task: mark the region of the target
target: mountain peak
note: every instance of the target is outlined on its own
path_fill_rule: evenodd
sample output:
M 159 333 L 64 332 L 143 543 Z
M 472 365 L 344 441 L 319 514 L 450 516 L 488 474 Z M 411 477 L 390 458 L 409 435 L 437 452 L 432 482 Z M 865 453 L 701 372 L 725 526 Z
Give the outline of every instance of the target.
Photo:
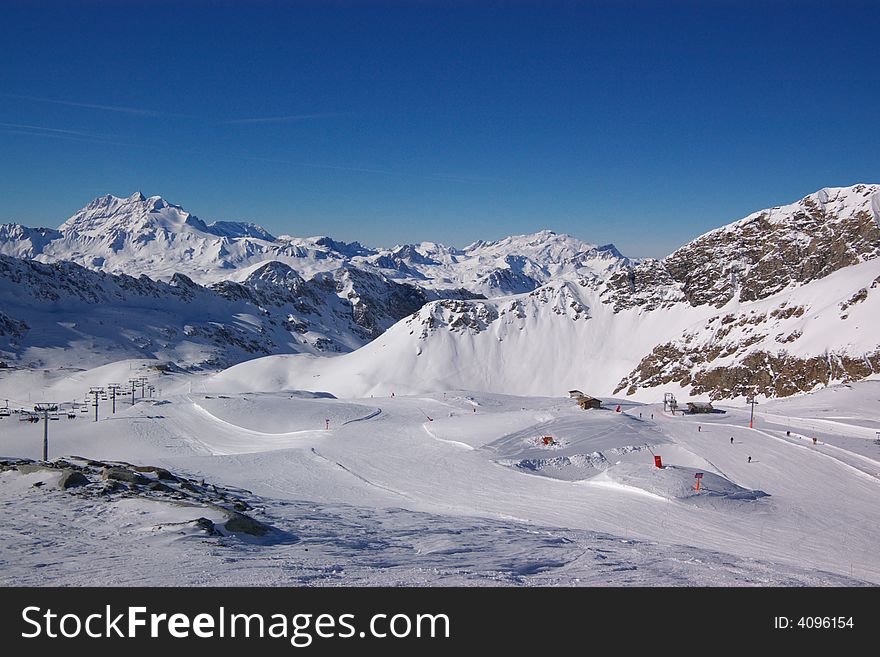
M 191 232 L 203 233 L 207 236 L 233 238 L 250 237 L 272 242 L 276 239 L 262 227 L 251 223 L 221 221 L 207 224 L 196 216 L 156 195 L 148 197 L 138 190 L 126 199 L 109 194 L 96 198 L 61 225 L 58 230 L 102 239 L 113 233 L 115 239 L 120 235 L 141 236 L 145 241 L 158 230 L 173 233 Z
M 596 251 L 600 253 L 606 253 L 614 257 L 623 259 L 625 257 L 617 248 L 614 243 L 607 243 L 609 244 L 601 245 L 596 247 Z
M 607 247 L 600 247 L 595 244 L 586 242 L 567 234 L 544 229 L 533 233 L 514 235 L 493 241 L 479 240 L 465 247 L 463 251 L 469 255 L 481 257 L 496 257 L 523 256 L 547 263 L 559 264 L 598 251 L 616 254 L 616 249 L 612 250 Z
M 158 225 L 179 225 L 186 222 L 191 215 L 179 207 L 169 203 L 159 196 L 147 198 L 139 191 L 128 197 L 122 198 L 109 194 L 96 198 L 72 216 L 58 228 L 63 232 L 74 232 L 87 235 L 100 236 L 110 231 L 125 232 L 138 232 L 149 226 Z
M 292 268 L 287 264 L 274 260 L 270 260 L 256 269 L 245 279 L 245 283 L 257 289 L 275 286 L 282 286 L 295 289 L 301 287 L 304 281 L 302 277 Z

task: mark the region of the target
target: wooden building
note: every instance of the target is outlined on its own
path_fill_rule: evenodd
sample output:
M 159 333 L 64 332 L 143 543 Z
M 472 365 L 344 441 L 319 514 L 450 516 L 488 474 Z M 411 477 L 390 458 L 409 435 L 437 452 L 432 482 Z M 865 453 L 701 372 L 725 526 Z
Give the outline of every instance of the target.
M 579 405 L 581 409 L 600 409 L 602 404 L 601 400 L 587 395 L 582 395 L 578 400 Z

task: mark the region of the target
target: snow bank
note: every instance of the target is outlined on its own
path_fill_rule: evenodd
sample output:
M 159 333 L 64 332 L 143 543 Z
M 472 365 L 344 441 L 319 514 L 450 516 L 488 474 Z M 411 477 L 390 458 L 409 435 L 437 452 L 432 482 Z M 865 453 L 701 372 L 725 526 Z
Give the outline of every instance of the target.
M 620 463 L 606 470 L 592 479 L 590 483 L 612 487 L 617 486 L 626 489 L 635 489 L 661 498 L 682 500 L 710 497 L 752 501 L 768 496 L 765 492 L 741 487 L 723 476 L 715 473 L 684 466 L 665 466 L 661 469 L 645 463 Z M 703 472 L 700 490 L 696 492 L 694 475 L 698 472 Z

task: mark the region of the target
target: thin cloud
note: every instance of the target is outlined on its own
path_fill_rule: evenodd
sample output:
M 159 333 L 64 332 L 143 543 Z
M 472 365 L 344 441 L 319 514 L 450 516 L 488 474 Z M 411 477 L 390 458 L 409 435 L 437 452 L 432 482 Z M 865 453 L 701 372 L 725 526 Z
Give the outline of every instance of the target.
M 80 136 L 80 137 L 103 138 L 102 136 L 91 133 L 75 130 L 63 129 L 25 124 L 8 123 L 0 122 L 0 127 L 21 131 L 25 131 L 37 133 L 45 133 Z
M 264 117 L 252 117 L 224 120 L 215 120 L 195 115 L 144 108 L 110 105 L 16 94 L 0 94 L 4 97 L 51 104 L 127 114 L 137 116 L 196 119 L 221 125 L 239 125 L 295 122 L 351 115 L 348 113 L 318 113 L 283 115 Z
M 135 144 L 98 139 L 53 133 L 43 132 L 38 132 L 10 129 L 0 127 L 0 133 L 5 134 L 34 137 L 59 139 L 69 141 L 93 143 L 107 145 L 126 146 L 124 147 L 134 146 Z
M 410 171 L 393 170 L 352 165 L 323 163 L 318 162 L 237 154 L 226 154 L 225 158 L 281 164 L 290 166 L 380 175 L 462 183 L 479 183 L 498 182 L 494 178 L 448 173 L 421 174 Z M 155 143 L 149 144 L 125 141 L 113 136 L 68 129 L 26 124 L 0 122 L 0 133 L 59 139 L 82 142 L 89 142 L 107 145 L 155 149 L 169 147 Z M 200 156 L 205 154 L 198 149 L 184 148 L 177 146 L 177 152 Z
M 349 115 L 345 113 L 317 113 L 313 114 L 305 114 L 289 115 L 269 117 L 262 117 L 234 119 L 219 122 L 226 125 L 236 125 L 259 124 L 295 122 L 307 120 L 330 118 Z
M 0 133 L 34 137 L 51 138 L 70 141 L 96 143 L 98 144 L 129 147 L 146 145 L 121 140 L 117 137 L 73 130 L 31 125 L 0 122 Z
M 66 106 L 83 108 L 142 116 L 157 117 L 192 118 L 198 118 L 191 115 L 149 109 L 110 105 L 87 103 L 65 100 L 53 99 L 23 95 L 11 94 L 2 94 L 5 97 Z

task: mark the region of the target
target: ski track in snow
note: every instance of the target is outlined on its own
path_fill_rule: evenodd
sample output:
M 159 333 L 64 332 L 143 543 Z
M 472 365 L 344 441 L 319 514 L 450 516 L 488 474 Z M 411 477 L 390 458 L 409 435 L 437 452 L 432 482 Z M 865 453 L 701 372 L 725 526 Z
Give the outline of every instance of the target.
M 822 445 L 822 449 L 816 449 L 820 446 L 805 445 L 786 437 L 775 435 L 769 432 L 755 428 L 751 430 L 774 440 L 789 444 L 797 448 L 805 449 L 822 458 L 828 458 L 842 466 L 851 470 L 858 476 L 880 481 L 879 462 L 864 456 L 832 445 Z M 838 452 L 838 456 L 826 453 L 823 449 L 832 449 Z M 739 428 L 739 425 L 725 424 L 716 424 L 713 426 L 724 426 Z M 852 464 L 851 460 L 861 461 L 862 468 Z
M 432 438 L 440 442 L 456 446 L 468 450 L 473 450 L 473 447 L 465 443 L 458 441 L 450 440 L 439 438 L 429 429 L 427 424 L 423 424 L 422 426 L 425 432 Z

